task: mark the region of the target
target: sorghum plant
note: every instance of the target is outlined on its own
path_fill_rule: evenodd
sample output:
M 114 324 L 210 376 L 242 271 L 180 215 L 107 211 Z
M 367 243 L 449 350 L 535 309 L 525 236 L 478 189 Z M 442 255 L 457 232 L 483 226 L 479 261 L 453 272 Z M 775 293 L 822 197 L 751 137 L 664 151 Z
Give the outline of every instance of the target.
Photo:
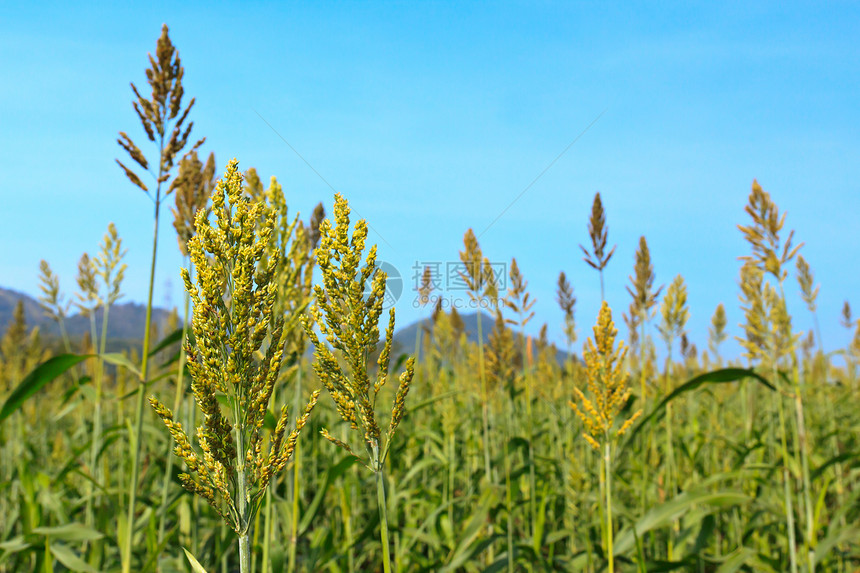
M 750 224 L 737 226 L 751 247 L 752 253 L 739 258 L 744 262 L 742 289 L 747 300 L 758 298 L 758 308 L 752 303 L 746 313 L 748 339 L 744 345 L 750 356 L 758 355 L 763 360 L 768 359 L 774 384 L 779 384 L 780 377 L 778 373 L 780 366 L 791 367 L 796 358 L 794 354 L 798 336 L 793 333 L 784 290 L 784 282 L 788 274 L 786 267 L 797 254 L 803 243 L 792 246 L 794 231 L 790 231 L 784 240 L 780 235 L 785 223 L 785 213 L 780 214 L 778 206 L 754 179 L 745 212 L 752 218 Z M 792 394 L 795 408 L 795 433 L 797 440 L 795 455 L 800 458 L 803 483 L 802 493 L 805 512 L 807 567 L 810 572 L 815 572 L 815 524 L 808 456 L 808 447 L 801 387 L 799 377 L 795 375 Z M 790 566 L 792 573 L 797 573 L 799 564 L 794 530 L 793 488 L 788 467 L 789 459 L 782 394 L 774 393 L 780 420 L 785 515 L 789 542 Z M 807 267 L 801 282 L 805 303 L 814 302 L 811 273 Z M 776 280 L 777 286 L 773 286 L 765 279 L 768 274 Z M 749 341 L 750 331 L 757 333 L 755 340 Z M 805 262 L 799 267 L 802 276 Z
M 135 414 L 135 426 L 130 441 L 134 451 L 126 523 L 126 532 L 122 543 L 122 573 L 130 573 L 133 530 L 137 492 L 140 475 L 140 459 L 145 391 L 150 376 L 149 363 L 152 312 L 161 201 L 177 187 L 178 179 L 171 180 L 176 163 L 186 147 L 194 122 L 185 123 L 194 104 L 193 97 L 183 111 L 184 89 L 182 83 L 184 72 L 179 56 L 169 37 L 168 28 L 165 24 L 157 44 L 155 57 L 149 55 L 150 67 L 146 71 L 147 81 L 151 88 L 150 98 L 144 97 L 132 82 L 131 86 L 135 96 L 133 107 L 149 140 L 157 146 L 157 156 L 151 162 L 126 132 L 119 132 L 118 143 L 135 163 L 154 179 L 154 190 L 147 185 L 137 173 L 120 161 L 116 161 L 132 184 L 139 188 L 154 201 L 154 229 L 143 346 L 141 353 L 140 383 Z M 197 141 L 188 152 L 196 150 L 206 138 Z
M 275 226 L 274 217 L 268 217 L 261 228 L 257 228 L 258 216 L 264 205 L 243 197 L 242 178 L 234 159 L 213 194 L 212 205 L 216 220 L 214 225 L 207 220 L 205 210 L 198 211 L 196 221 L 197 234 L 188 242 L 188 252 L 197 271 L 196 285 L 192 283 L 188 269 L 182 271 L 185 287 L 193 302 L 193 327 L 195 346 L 186 345 L 194 395 L 204 417 L 203 423 L 197 430 L 199 451 L 195 449 L 181 424 L 175 421 L 172 412 L 153 396 L 149 401 L 176 441 L 175 453 L 185 461 L 189 471 L 179 476 L 185 488 L 203 497 L 239 536 L 240 565 L 242 573 L 250 571 L 249 529 L 266 490 L 274 476 L 285 468 L 319 395 L 315 391 L 290 433 L 287 410 L 284 405 L 268 448 L 264 448 L 263 424 L 283 360 L 286 337 L 285 319 L 274 312 L 278 285 L 272 280 L 279 255 L 274 254 L 263 269 L 259 263 Z M 217 398 L 218 394 L 226 396 L 227 407 L 223 409 Z
M 627 350 L 622 342 L 615 346 L 616 330 L 609 305 L 604 300 L 600 310 L 597 323 L 593 329 L 594 339 L 589 338 L 584 346 L 583 355 L 586 367 L 588 396 L 578 387 L 573 387 L 577 402 L 571 401 L 570 406 L 585 425 L 584 438 L 593 448 L 601 453 L 601 480 L 604 485 L 605 522 L 604 528 L 606 543 L 605 553 L 608 560 L 608 569 L 610 573 L 614 572 L 611 474 L 612 444 L 629 429 L 633 422 L 642 414 L 642 409 L 636 412 L 616 429 L 615 417 L 630 397 L 627 375 L 624 371 L 624 360 Z
M 655 277 L 654 270 L 647 242 L 644 236 L 641 236 L 635 256 L 635 276 L 628 276 L 631 285 L 627 287 L 627 291 L 633 299 L 630 305 L 629 316 L 623 316 L 629 328 L 631 345 L 638 347 L 639 353 L 638 361 L 640 380 L 640 400 L 644 401 L 646 397 L 646 374 L 648 370 L 646 363 L 646 353 L 649 347 L 650 341 L 646 333 L 646 327 L 648 322 L 653 315 L 653 309 L 662 290 L 662 285 L 655 290 L 653 288 Z
M 720 365 L 721 357 L 719 351 L 720 345 L 725 341 L 728 336 L 725 331 L 727 324 L 726 312 L 723 303 L 719 303 L 715 310 L 711 320 L 711 325 L 709 328 L 709 348 Z
M 370 248 L 363 265 L 361 260 L 369 227 L 363 219 L 356 223 L 351 239 L 349 235 L 350 222 L 348 202 L 337 193 L 334 208 L 335 227 L 327 218 L 320 225 L 320 246 L 315 253 L 323 284 L 314 287 L 316 301 L 310 310 L 310 316 L 302 319 L 305 330 L 315 348 L 314 370 L 333 399 L 340 415 L 355 430 L 362 431 L 364 455 L 358 453 L 348 444 L 334 437 L 325 428 L 321 431 L 325 438 L 361 460 L 375 474 L 380 521 L 384 572 L 390 573 L 391 565 L 383 469 L 395 431 L 406 412 L 405 401 L 414 372 L 414 357 L 410 357 L 400 378 L 384 441 L 376 413 L 376 398 L 389 376 L 389 363 L 395 323 L 395 311 L 391 308 L 383 346 L 377 360 L 377 371 L 373 378 L 369 372 L 368 358 L 379 342 L 379 323 L 385 295 L 386 274 L 376 267 L 376 245 Z M 342 369 L 335 352 L 341 356 L 347 367 L 346 371 Z M 315 332 L 311 320 L 317 324 L 323 340 Z M 363 293 L 368 281 L 372 281 L 369 294 Z
M 564 272 L 561 272 L 558 279 L 556 294 L 558 303 L 564 314 L 564 325 L 563 330 L 568 349 L 568 353 L 570 356 L 572 346 L 576 341 L 577 337 L 576 333 L 575 312 L 575 306 L 577 301 L 573 287 L 567 278 Z
M 616 246 L 612 247 L 609 252 L 605 252 L 608 238 L 608 227 L 606 224 L 606 215 L 601 200 L 600 193 L 596 193 L 592 207 L 592 211 L 588 226 L 589 236 L 592 243 L 592 250 L 590 253 L 584 246 L 579 245 L 585 256 L 583 260 L 590 266 L 599 272 L 600 277 L 601 295 L 601 299 L 605 301 L 603 271 L 604 269 L 615 252 Z

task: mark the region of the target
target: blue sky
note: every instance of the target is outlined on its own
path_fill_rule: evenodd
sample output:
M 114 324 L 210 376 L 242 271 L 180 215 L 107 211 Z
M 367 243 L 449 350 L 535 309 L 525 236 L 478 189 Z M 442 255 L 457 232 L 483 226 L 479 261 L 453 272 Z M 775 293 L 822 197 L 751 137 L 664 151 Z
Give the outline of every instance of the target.
M 830 351 L 845 344 L 850 336 L 837 322 L 845 298 L 860 311 L 859 165 L 860 7 L 854 3 L 803 4 L 785 3 L 699 5 L 655 3 L 292 3 L 244 2 L 105 4 L 72 8 L 66 3 L 4 5 L 0 26 L 0 194 L 4 224 L 0 226 L 0 285 L 36 295 L 38 262 L 45 257 L 59 274 L 66 292 L 73 292 L 76 262 L 83 251 L 94 252 L 109 222 L 115 222 L 128 248 L 127 300 L 145 301 L 152 227 L 152 202 L 127 182 L 113 160 L 122 155 L 114 139 L 122 129 L 140 143 L 145 139 L 132 109 L 129 82 L 145 85 L 146 54 L 153 51 L 162 23 L 167 23 L 186 69 L 185 93 L 198 99 L 191 118 L 222 170 L 231 157 L 284 184 L 289 206 L 306 216 L 320 199 L 331 211 L 333 188 L 345 194 L 356 213 L 370 222 L 382 257 L 402 271 L 410 288 L 414 263 L 456 261 L 467 227 L 477 231 L 486 256 L 503 263 L 515 256 L 537 301 L 534 332 L 546 321 L 554 340 L 561 342 L 561 315 L 554 300 L 557 275 L 563 269 L 575 284 L 580 343 L 598 313 L 599 278 L 583 261 L 578 245 L 588 241 L 586 225 L 594 192 L 600 191 L 607 211 L 610 243 L 619 246 L 606 271 L 607 297 L 618 318 L 630 301 L 625 291 L 639 235 L 648 238 L 659 285 L 682 273 L 689 287 L 691 339 L 704 349 L 711 314 L 718 303 L 726 303 L 732 335 L 743 318 L 737 302 L 738 257 L 749 251 L 735 225 L 747 222 L 743 208 L 755 177 L 785 212 L 821 287 L 819 310 L 825 345 Z M 179 256 L 168 207 L 164 207 L 155 303 L 180 304 Z M 787 290 L 798 329 L 812 325 L 792 278 Z M 398 305 L 398 322 L 403 325 L 420 317 L 407 293 Z M 600 118 L 492 225 L 493 220 L 591 123 Z M 283 136 L 322 178 L 281 140 Z

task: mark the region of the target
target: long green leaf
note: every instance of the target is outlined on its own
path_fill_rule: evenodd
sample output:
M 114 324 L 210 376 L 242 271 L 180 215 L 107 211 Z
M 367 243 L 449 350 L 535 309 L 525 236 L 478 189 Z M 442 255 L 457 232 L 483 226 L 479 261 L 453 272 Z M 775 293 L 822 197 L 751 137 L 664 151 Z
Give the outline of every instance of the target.
M 69 542 L 91 541 L 102 538 L 104 534 L 91 528 L 79 523 L 68 523 L 68 524 L 52 527 L 38 527 L 33 529 L 32 533 L 46 536 L 51 538 Z
M 320 508 L 325 495 L 333 481 L 358 461 L 354 456 L 348 455 L 343 458 L 336 464 L 330 467 L 326 473 L 322 486 L 318 488 L 314 498 L 302 516 L 298 529 L 298 534 L 303 535 L 312 522 Z
M 642 516 L 634 525 L 635 531 L 629 527 L 624 530 L 618 535 L 613 551 L 614 556 L 622 555 L 632 548 L 635 542 L 635 536 L 641 536 L 651 530 L 665 526 L 688 511 L 694 505 L 701 504 L 721 507 L 735 505 L 745 502 L 749 499 L 745 494 L 732 491 L 711 492 L 707 491 L 687 491 L 669 501 L 655 507 Z
M 76 365 L 90 357 L 89 355 L 61 354 L 48 360 L 36 367 L 18 386 L 10 395 L 0 411 L 0 423 L 20 408 L 23 403 L 46 385 Z
M 98 573 L 100 572 L 84 561 L 67 546 L 57 543 L 51 543 L 50 548 L 51 552 L 56 559 L 66 567 L 72 571 L 86 573 Z
M 206 570 L 202 566 L 196 559 L 188 550 L 183 547 L 183 551 L 184 551 L 187 558 L 190 563 L 194 573 L 206 573 Z
M 159 352 L 177 342 L 181 341 L 183 333 L 183 328 L 181 327 L 166 335 L 149 353 L 150 358 Z
M 742 567 L 751 556 L 755 555 L 755 551 L 746 547 L 740 547 L 730 555 L 720 566 L 717 570 L 717 573 L 735 573 Z
M 860 459 L 860 454 L 853 452 L 846 452 L 829 459 L 811 472 L 810 477 L 813 481 L 817 479 L 831 466 L 843 462 L 855 459 Z
M 818 543 L 815 552 L 815 564 L 819 564 L 825 559 L 835 546 L 844 543 L 851 543 L 860 538 L 860 528 L 849 526 L 844 528 L 835 526 L 832 526 L 825 537 Z
M 718 384 L 735 382 L 747 378 L 753 378 L 774 392 L 776 388 L 766 379 L 751 369 L 733 368 L 726 368 L 705 373 L 695 377 L 679 386 L 661 401 L 648 416 L 644 417 L 628 434 L 627 443 L 652 419 L 665 409 L 666 405 L 682 394 L 695 390 L 704 384 Z
M 140 379 L 143 377 L 138 367 L 131 362 L 126 356 L 118 353 L 105 353 L 107 354 L 100 355 L 103 360 L 108 363 L 123 367 L 134 374 Z

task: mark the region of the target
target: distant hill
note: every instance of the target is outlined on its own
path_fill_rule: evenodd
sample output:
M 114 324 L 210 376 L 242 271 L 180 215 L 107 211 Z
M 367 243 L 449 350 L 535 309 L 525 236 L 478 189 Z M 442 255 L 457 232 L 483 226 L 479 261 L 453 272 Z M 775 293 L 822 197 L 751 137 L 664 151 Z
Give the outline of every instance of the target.
M 432 329 L 432 320 L 428 318 L 410 324 L 396 330 L 394 340 L 404 352 L 410 352 L 414 350 L 417 333 L 420 328 Z M 459 314 L 463 322 L 468 341 L 475 342 L 478 340 L 478 312 L 467 314 Z M 481 323 L 482 337 L 485 343 L 487 342 L 489 333 L 491 332 L 495 321 L 494 317 L 487 313 L 481 313 Z
M 26 294 L 0 287 L 0 337 L 4 333 L 13 316 L 15 307 L 19 301 L 23 301 L 28 329 L 38 325 L 43 338 L 59 337 L 60 333 L 58 325 L 52 320 L 46 317 L 37 300 Z M 146 310 L 145 305 L 130 302 L 128 303 L 118 303 L 111 306 L 108 318 L 108 339 L 137 340 L 143 338 Z M 90 330 L 90 319 L 77 313 L 66 318 L 65 323 L 66 329 L 70 337 L 77 338 Z M 170 312 L 163 309 L 153 308 L 153 321 L 163 332 Z M 97 326 L 101 327 L 103 312 L 100 308 L 96 313 Z
M 26 321 L 28 326 L 39 325 L 46 320 L 37 300 L 23 293 L 7 289 L 0 287 L 0 337 L 6 330 L 7 326 L 12 320 L 15 307 L 19 301 L 23 301 Z
M 414 353 L 417 333 L 420 328 L 426 328 L 432 331 L 432 322 L 429 318 L 415 322 L 396 330 L 394 337 L 394 346 L 397 352 L 410 354 Z M 478 312 L 467 314 L 460 314 L 469 343 L 478 341 Z M 481 313 L 481 325 L 482 337 L 486 345 L 490 333 L 494 326 L 495 318 L 487 313 Z M 556 356 L 561 364 L 567 359 L 567 353 L 558 348 Z M 514 329 L 515 334 L 518 334 L 518 330 Z
M 143 337 L 146 308 L 143 304 L 129 303 L 111 305 L 108 328 L 109 350 L 114 351 L 133 347 L 139 344 Z M 2 336 L 13 317 L 14 309 L 19 300 L 23 301 L 28 329 L 39 325 L 41 336 L 48 341 L 59 338 L 60 332 L 57 324 L 45 316 L 37 300 L 26 294 L 0 287 L 0 336 Z M 425 327 L 432 330 L 432 322 L 429 318 L 414 322 L 396 330 L 394 337 L 395 354 L 405 353 L 410 354 L 414 352 L 417 333 L 420 328 Z M 70 337 L 77 338 L 90 330 L 90 319 L 79 314 L 74 314 L 66 318 L 66 328 Z M 478 338 L 478 313 L 460 314 L 469 342 L 476 342 Z M 153 321 L 159 326 L 160 332 L 164 334 L 169 311 L 155 307 L 153 311 Z M 485 344 L 494 324 L 494 317 L 487 313 L 481 313 L 481 324 L 483 337 Z M 97 326 L 101 328 L 102 310 L 96 312 Z M 560 361 L 564 361 L 566 357 L 565 351 L 558 350 L 557 356 Z M 308 349 L 308 358 L 312 356 L 312 349 Z

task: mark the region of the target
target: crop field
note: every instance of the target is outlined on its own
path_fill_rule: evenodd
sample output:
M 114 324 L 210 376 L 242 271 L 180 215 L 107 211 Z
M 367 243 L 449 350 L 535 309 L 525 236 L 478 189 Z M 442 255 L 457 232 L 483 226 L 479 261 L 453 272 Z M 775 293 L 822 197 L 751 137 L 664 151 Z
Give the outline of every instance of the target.
M 846 302 L 841 322 L 853 341 L 844 349 L 824 353 L 819 332 L 799 332 L 792 318 L 810 312 L 817 326 L 818 282 L 777 200 L 753 180 L 746 210 L 737 214 L 738 233 L 745 239 L 735 278 L 743 321 L 742 354 L 728 359 L 721 350 L 728 337 L 725 306 L 714 309 L 708 340 L 689 340 L 687 287 L 683 275 L 657 285 L 646 236 L 639 241 L 624 308 L 603 303 L 595 317 L 577 313 L 575 290 L 563 272 L 554 286 L 566 341 L 558 348 L 534 322 L 534 297 L 514 258 L 499 278 L 471 228 L 464 233 L 458 278 L 482 313 L 469 314 L 437 305 L 432 271 L 426 267 L 417 294 L 426 316 L 408 340 L 395 339 L 396 313 L 386 302 L 386 281 L 365 221 L 351 213 L 347 198 L 336 194 L 331 214 L 320 206 L 306 219 L 289 209 L 278 181 L 262 182 L 247 157 L 221 162 L 197 157 L 203 141 L 192 127 L 194 101 L 183 92 L 184 68 L 165 26 L 146 69 L 147 84 L 133 86 L 133 109 L 147 139 L 139 141 L 120 131 L 117 161 L 130 189 L 153 198 L 155 218 L 147 316 L 136 347 L 109 347 L 110 311 L 124 293 L 124 240 L 111 223 L 95 255 L 80 258 L 75 293 L 62 292 L 57 274 L 42 260 L 40 307 L 60 332 L 50 339 L 28 325 L 20 305 L 0 341 L 0 573 L 23 572 L 490 572 L 528 571 L 860 572 L 860 325 Z M 158 233 L 175 233 L 185 264 L 173 276 L 185 286 L 186 299 L 163 325 L 152 318 Z M 591 212 L 578 214 L 588 233 L 581 273 L 602 284 L 607 264 L 617 265 L 601 195 L 595 195 Z M 73 308 L 88 320 L 88 333 L 73 337 L 65 326 Z M 785 293 L 789 285 L 802 293 L 803 306 L 789 308 Z

